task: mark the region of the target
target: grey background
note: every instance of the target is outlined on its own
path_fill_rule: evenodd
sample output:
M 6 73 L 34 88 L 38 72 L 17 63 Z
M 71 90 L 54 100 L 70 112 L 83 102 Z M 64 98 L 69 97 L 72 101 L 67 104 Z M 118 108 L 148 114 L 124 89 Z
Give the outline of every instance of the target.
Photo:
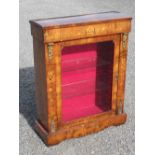
M 19 131 L 20 137 L 19 143 L 20 147 L 20 155 L 88 155 L 92 154 L 99 155 L 133 155 L 135 150 L 135 132 L 134 134 L 135 126 L 135 113 L 134 100 L 135 102 L 134 90 L 135 86 L 134 81 L 134 19 L 134 6 L 135 2 L 132 0 L 70 0 L 50 0 L 20 0 L 20 48 L 20 72 L 19 70 L 20 80 L 19 82 L 20 86 L 20 101 L 19 105 L 20 113 L 19 117 L 20 125 Z M 30 30 L 29 19 L 44 18 L 81 14 L 86 13 L 90 13 L 104 11 L 109 11 L 113 10 L 123 12 L 128 14 L 133 17 L 132 26 L 132 32 L 130 33 L 129 40 L 128 60 L 127 67 L 126 92 L 125 99 L 125 110 L 128 116 L 127 122 L 123 125 L 116 127 L 111 127 L 104 130 L 95 134 L 90 135 L 80 138 L 73 139 L 64 141 L 57 145 L 50 147 L 46 147 L 42 141 L 34 131 L 33 126 L 34 118 L 36 114 L 35 108 L 34 83 L 33 53 L 32 40 Z

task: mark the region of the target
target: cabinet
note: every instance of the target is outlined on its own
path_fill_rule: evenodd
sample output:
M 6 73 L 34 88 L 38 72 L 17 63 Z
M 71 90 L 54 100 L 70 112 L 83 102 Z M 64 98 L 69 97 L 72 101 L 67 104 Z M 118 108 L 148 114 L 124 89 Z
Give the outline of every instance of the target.
M 36 100 L 37 116 L 35 125 L 35 129 L 47 145 L 53 145 L 58 143 L 63 140 L 71 138 L 78 137 L 97 132 L 107 127 L 114 125 L 119 125 L 125 122 L 127 117 L 126 113 L 124 111 L 124 92 L 125 84 L 126 66 L 128 42 L 128 34 L 131 29 L 131 17 L 118 12 L 102 12 L 100 13 L 58 18 L 41 19 L 35 20 L 30 20 L 31 28 L 31 33 L 33 37 L 34 57 L 35 74 L 36 96 Z

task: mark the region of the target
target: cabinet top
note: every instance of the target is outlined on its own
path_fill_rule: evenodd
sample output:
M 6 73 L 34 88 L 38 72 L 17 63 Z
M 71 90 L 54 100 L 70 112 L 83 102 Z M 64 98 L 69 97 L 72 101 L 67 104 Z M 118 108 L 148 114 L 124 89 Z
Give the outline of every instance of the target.
M 30 20 L 30 23 L 38 26 L 44 28 L 56 28 L 72 26 L 80 25 L 91 24 L 104 22 L 109 21 L 120 20 L 131 19 L 131 17 L 127 15 L 123 14 L 119 12 L 113 11 L 109 11 L 111 12 L 101 12 L 92 14 L 88 14 L 72 16 L 59 17 L 55 18 L 42 19 Z

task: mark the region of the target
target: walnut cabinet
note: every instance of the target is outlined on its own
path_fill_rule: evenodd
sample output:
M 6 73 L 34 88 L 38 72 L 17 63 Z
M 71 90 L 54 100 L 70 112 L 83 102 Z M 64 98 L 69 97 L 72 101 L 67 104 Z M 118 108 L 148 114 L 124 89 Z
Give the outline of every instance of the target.
M 119 125 L 125 123 L 127 116 L 124 110 L 124 94 L 126 70 L 126 66 L 128 43 L 128 34 L 131 29 L 131 17 L 118 12 L 102 12 L 100 13 L 58 18 L 40 19 L 30 21 L 31 27 L 31 33 L 33 37 L 34 58 L 35 74 L 36 96 L 36 100 L 37 116 L 35 125 L 35 129 L 47 145 L 54 145 L 66 139 L 83 136 L 89 134 L 97 132 L 107 127 L 114 125 Z

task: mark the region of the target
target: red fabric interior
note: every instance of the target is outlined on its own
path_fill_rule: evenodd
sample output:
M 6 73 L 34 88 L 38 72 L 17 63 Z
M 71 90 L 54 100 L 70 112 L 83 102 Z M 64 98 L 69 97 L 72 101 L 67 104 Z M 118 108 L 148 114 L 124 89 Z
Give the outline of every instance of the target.
M 84 117 L 100 113 L 107 111 L 111 109 L 111 104 L 112 82 L 112 77 L 113 55 L 113 47 L 114 47 L 112 42 L 105 42 L 103 43 L 99 43 L 82 45 L 66 47 L 62 50 L 62 114 L 63 122 L 65 122 Z

